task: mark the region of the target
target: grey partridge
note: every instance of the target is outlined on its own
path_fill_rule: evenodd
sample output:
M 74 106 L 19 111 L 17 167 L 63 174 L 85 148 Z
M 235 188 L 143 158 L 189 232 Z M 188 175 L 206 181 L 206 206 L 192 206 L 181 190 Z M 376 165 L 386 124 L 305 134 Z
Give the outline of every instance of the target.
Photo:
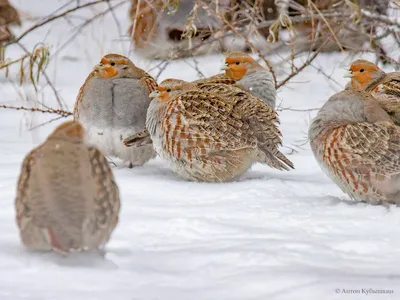
M 23 162 L 18 182 L 15 203 L 17 224 L 22 242 L 28 249 L 46 251 L 52 250 L 64 253 L 72 251 L 79 251 L 101 249 L 106 244 L 118 222 L 118 217 L 120 206 L 119 191 L 110 168 L 105 157 L 97 148 L 89 146 L 84 142 L 84 128 L 77 122 L 69 121 L 62 124 L 51 133 L 45 142 L 27 154 Z
M 274 168 L 287 170 L 294 165 L 277 149 L 281 142 L 281 133 L 277 127 L 278 121 L 276 112 L 267 105 L 257 98 L 235 86 L 219 84 L 202 84 L 188 83 L 181 80 L 169 79 L 162 82 L 157 89 L 150 95 L 154 98 L 150 105 L 147 116 L 146 127 L 155 149 L 161 158 L 169 162 L 173 170 L 182 177 L 189 180 L 216 182 L 228 181 L 239 177 L 243 174 L 256 162 L 264 163 Z M 146 135 L 142 133 L 139 137 L 137 135 L 124 141 L 128 146 L 135 145 Z
M 87 132 L 86 137 L 88 142 L 98 147 L 105 155 L 118 157 L 132 166 L 142 165 L 155 156 L 155 152 L 151 146 L 138 148 L 128 148 L 124 146 L 122 140 L 126 137 L 136 133 L 145 127 L 146 114 L 150 101 L 149 95 L 156 87 L 156 81 L 147 73 L 133 64 L 128 58 L 117 54 L 108 54 L 103 57 L 99 63 L 90 74 L 81 88 L 75 104 L 74 118 L 82 124 Z

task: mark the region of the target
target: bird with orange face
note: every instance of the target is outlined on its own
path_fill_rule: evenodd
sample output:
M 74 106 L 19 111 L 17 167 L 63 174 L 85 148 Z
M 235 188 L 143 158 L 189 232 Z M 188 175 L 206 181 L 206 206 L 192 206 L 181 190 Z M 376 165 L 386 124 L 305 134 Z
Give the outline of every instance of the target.
M 225 58 L 225 62 L 221 69 L 225 71 L 225 76 L 235 81 L 235 85 L 249 92 L 263 101 L 272 108 L 275 108 L 276 104 L 276 92 L 275 85 L 272 73 L 257 62 L 250 56 L 241 52 L 231 52 L 226 54 Z
M 26 248 L 39 251 L 57 251 L 65 254 L 74 251 L 94 250 L 101 249 L 109 239 L 118 222 L 118 216 L 120 208 L 119 190 L 107 161 L 103 154 L 96 147 L 88 146 L 84 140 L 84 128 L 77 122 L 69 121 L 63 123 L 55 129 L 43 143 L 28 153 L 23 161 L 18 182 L 15 202 L 16 216 L 21 240 Z
M 396 72 L 386 73 L 373 63 L 366 60 L 360 59 L 353 62 L 344 77 L 352 79 L 346 86 L 347 89 L 362 90 L 372 94 L 386 112 L 388 112 L 394 122 L 400 125 L 400 72 Z
M 399 176 L 400 170 L 400 127 L 394 124 L 390 117 L 371 94 L 361 90 L 347 89 L 332 96 L 321 108 L 309 127 L 309 139 L 314 156 L 324 172 L 347 194 L 354 200 L 376 204 L 400 204 L 400 180 Z
M 170 163 L 172 170 L 187 180 L 215 182 L 229 181 L 238 178 L 248 170 L 254 163 L 259 162 L 280 170 L 287 170 L 293 167 L 293 163 L 281 153 L 278 148 L 281 143 L 281 133 L 277 127 L 278 119 L 275 111 L 259 99 L 233 85 L 205 83 L 190 83 L 175 79 L 169 79 L 163 81 L 154 92 L 150 95 L 153 99 L 148 110 L 146 123 L 147 131 L 159 156 Z M 146 138 L 146 131 L 124 141 L 127 146 L 141 146 Z
M 80 90 L 75 105 L 74 118 L 82 123 L 87 132 L 86 137 L 88 142 L 97 146 L 107 155 L 117 157 L 133 166 L 142 165 L 156 155 L 151 146 L 129 149 L 122 144 L 123 139 L 142 130 L 145 126 L 146 114 L 150 101 L 149 95 L 157 85 L 156 81 L 147 73 L 133 64 L 127 57 L 116 54 L 107 54 L 101 60 L 87 78 Z

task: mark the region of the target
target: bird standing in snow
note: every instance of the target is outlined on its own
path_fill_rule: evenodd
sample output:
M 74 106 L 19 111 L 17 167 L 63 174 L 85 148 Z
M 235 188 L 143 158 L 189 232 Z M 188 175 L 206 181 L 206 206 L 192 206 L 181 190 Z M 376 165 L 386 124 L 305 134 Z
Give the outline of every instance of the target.
M 277 149 L 281 142 L 281 134 L 277 126 L 278 120 L 276 112 L 267 105 L 257 98 L 234 86 L 217 84 L 204 85 L 201 89 L 194 83 L 189 83 L 175 79 L 168 79 L 163 81 L 151 95 L 153 99 L 148 109 L 146 125 L 148 133 L 151 137 L 154 147 L 161 158 L 169 162 L 173 171 L 188 180 L 215 182 L 228 181 L 239 177 L 243 174 L 256 162 L 264 163 L 274 168 L 287 170 L 294 165 Z M 144 134 L 124 140 L 127 145 L 141 144 Z
M 344 77 L 351 78 L 351 81 L 348 83 L 347 88 L 351 88 L 357 90 L 363 90 L 372 94 L 383 108 L 391 117 L 394 122 L 398 125 L 400 125 L 400 72 L 386 73 L 370 61 L 360 59 L 353 62 Z
M 275 110 L 276 102 L 276 93 L 274 80 L 271 72 L 263 67 L 247 54 L 240 52 L 229 52 L 225 58 L 225 65 L 220 69 L 224 70 L 227 77 L 236 81 L 236 85 L 249 92 L 263 101 Z
M 87 146 L 83 141 L 84 133 L 83 127 L 77 122 L 70 121 L 62 124 L 53 131 L 45 142 L 27 154 L 23 162 L 19 178 L 15 203 L 17 224 L 22 242 L 26 247 L 33 250 L 48 251 L 53 250 L 64 253 L 75 251 L 100 249 L 109 239 L 118 222 L 118 217 L 120 206 L 119 191 L 110 168 L 103 154 L 94 147 Z
M 383 109 L 372 95 L 364 91 L 358 91 L 350 88 L 334 95 L 324 104 L 311 124 L 309 130 L 309 137 L 312 151 L 318 163 L 328 176 L 346 193 L 354 200 L 368 202 L 374 204 L 392 203 L 400 204 L 400 128 L 393 123 L 390 117 Z
M 126 57 L 116 54 L 107 54 L 89 75 L 80 90 L 76 102 L 74 112 L 74 118 L 82 123 L 87 133 L 86 140 L 101 149 L 106 155 L 115 156 L 119 158 L 133 166 L 142 165 L 155 156 L 155 153 L 151 146 L 129 149 L 123 145 L 122 140 L 126 137 L 138 132 L 145 127 L 146 113 L 150 100 L 149 95 L 157 85 L 155 80 L 143 70 L 137 67 Z

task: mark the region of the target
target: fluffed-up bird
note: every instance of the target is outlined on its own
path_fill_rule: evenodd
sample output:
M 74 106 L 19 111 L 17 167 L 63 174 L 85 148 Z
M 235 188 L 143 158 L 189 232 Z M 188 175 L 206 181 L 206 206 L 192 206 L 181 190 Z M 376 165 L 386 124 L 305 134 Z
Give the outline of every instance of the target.
M 309 137 L 312 151 L 317 161 L 325 173 L 347 194 L 354 200 L 375 204 L 400 203 L 400 127 L 395 125 L 389 116 L 372 95 L 364 91 L 355 90 L 351 88 L 333 95 L 322 107 L 309 127 Z
M 46 141 L 28 153 L 23 162 L 18 182 L 15 203 L 17 223 L 22 243 L 28 249 L 40 251 L 55 251 L 65 253 L 73 251 L 80 251 L 102 249 L 109 239 L 118 222 L 120 206 L 119 190 L 115 182 L 114 177 L 105 157 L 97 148 L 89 146 L 84 142 L 84 128 L 77 122 L 69 121 L 62 124 L 51 133 Z
M 172 170 L 184 178 L 190 180 L 214 182 L 221 182 L 236 179 L 246 172 L 254 163 L 261 162 L 279 170 L 293 168 L 293 164 L 277 149 L 281 143 L 281 134 L 277 126 L 279 121 L 276 112 L 270 107 L 257 98 L 235 86 L 218 84 L 203 84 L 189 83 L 175 79 L 169 79 L 162 82 L 151 95 L 153 99 L 148 110 L 146 123 L 147 133 L 151 138 L 155 149 L 161 158 L 169 162 Z M 134 136 L 125 140 L 126 146 L 141 145 L 146 133 L 144 132 L 138 136 Z
M 87 133 L 86 140 L 102 150 L 106 155 L 118 157 L 132 166 L 142 165 L 155 156 L 155 152 L 151 146 L 136 148 L 126 148 L 122 142 L 123 139 L 142 130 L 145 126 L 146 115 L 150 100 L 149 95 L 157 85 L 156 81 L 147 73 L 133 64 L 128 58 L 117 54 L 107 54 L 101 60 L 87 78 L 80 90 L 75 104 L 74 115 L 75 120 L 81 122 Z

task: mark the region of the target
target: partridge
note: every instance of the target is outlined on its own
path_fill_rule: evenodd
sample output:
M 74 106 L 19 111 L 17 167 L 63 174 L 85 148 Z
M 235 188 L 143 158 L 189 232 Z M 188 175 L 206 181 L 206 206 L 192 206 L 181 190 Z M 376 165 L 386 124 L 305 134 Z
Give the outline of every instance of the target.
M 371 93 L 379 103 L 389 114 L 394 122 L 398 125 L 400 125 L 400 72 L 386 73 L 373 63 L 366 60 L 359 59 L 352 63 L 349 70 L 344 77 L 352 78 L 346 87 L 357 90 L 363 90 Z
M 261 66 L 261 65 L 248 55 L 241 52 L 229 52 L 225 58 L 225 65 L 220 69 L 225 70 L 226 76 L 236 81 L 236 85 L 249 92 L 263 101 L 272 108 L 275 108 L 276 104 L 276 91 L 273 77 L 270 71 Z
M 325 173 L 346 193 L 354 200 L 368 202 L 373 204 L 400 203 L 400 180 L 399 176 L 400 168 L 400 127 L 394 125 L 390 117 L 382 108 L 372 95 L 364 91 L 349 89 L 334 95 L 324 104 L 311 124 L 309 130 L 309 137 L 312 151 L 317 161 Z
M 62 124 L 51 133 L 45 142 L 27 154 L 23 162 L 17 186 L 17 192 L 15 202 L 17 224 L 22 242 L 28 249 L 40 251 L 57 251 L 65 254 L 71 251 L 77 251 L 101 249 L 109 239 L 118 222 L 118 217 L 120 206 L 119 191 L 110 168 L 105 157 L 97 148 L 88 146 L 83 140 L 85 130 L 78 122 L 70 121 Z
M 197 181 L 218 182 L 230 181 L 239 177 L 243 174 L 256 162 L 263 163 L 279 170 L 293 168 L 293 164 L 277 149 L 281 142 L 281 134 L 277 126 L 278 120 L 276 112 L 260 100 L 249 93 L 230 85 L 223 85 L 205 84 L 200 88 L 196 84 L 174 79 L 170 79 L 162 82 L 157 89 L 151 95 L 153 99 L 148 110 L 146 124 L 148 133 L 151 137 L 155 149 L 161 158 L 169 162 L 173 171 L 185 179 Z M 128 146 L 141 141 L 145 135 L 143 134 L 124 141 Z
M 80 90 L 76 102 L 73 117 L 83 125 L 87 133 L 86 140 L 96 146 L 108 156 L 115 156 L 135 166 L 142 165 L 155 156 L 154 150 L 150 145 L 139 148 L 126 148 L 122 141 L 126 137 L 138 132 L 145 127 L 146 114 L 150 101 L 149 95 L 157 85 L 155 80 L 147 73 L 133 64 L 128 58 L 117 54 L 107 54 L 89 75 Z

